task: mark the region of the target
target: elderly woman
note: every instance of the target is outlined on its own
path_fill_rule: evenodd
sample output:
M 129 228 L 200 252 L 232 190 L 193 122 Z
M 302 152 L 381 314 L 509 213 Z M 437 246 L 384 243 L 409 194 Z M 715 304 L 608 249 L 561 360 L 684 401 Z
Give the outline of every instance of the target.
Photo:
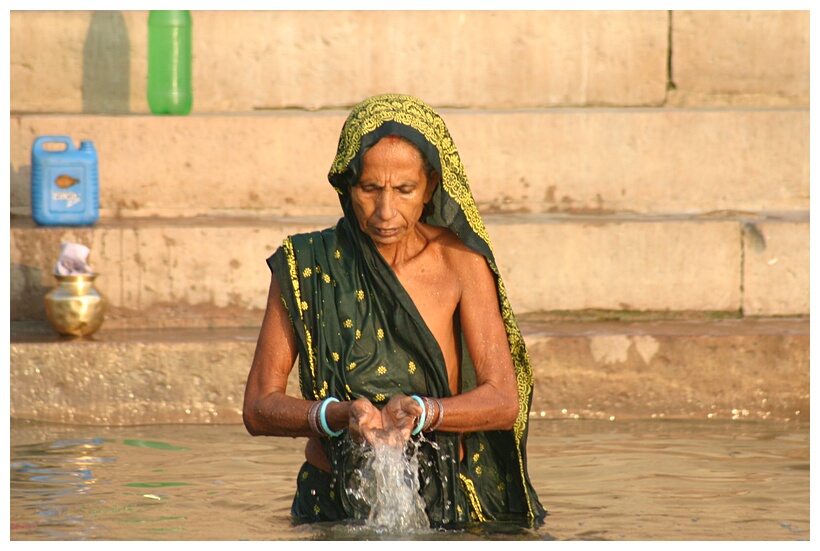
M 419 491 L 433 527 L 476 521 L 510 521 L 531 526 L 539 524 L 546 515 L 528 478 L 526 460 L 527 425 L 532 393 L 532 375 L 527 352 L 494 260 L 489 238 L 474 202 L 460 158 L 443 120 L 431 107 L 413 97 L 389 94 L 371 97 L 355 107 L 344 124 L 329 179 L 340 198 L 344 215 L 333 228 L 289 237 L 267 261 L 272 273 L 266 312 L 246 388 L 243 420 L 251 435 L 308 437 L 305 463 L 299 474 L 292 512 L 296 518 L 313 521 L 360 518 L 367 513 L 348 489 L 356 464 L 352 442 L 371 443 L 386 436 L 403 444 L 412 438 L 419 457 Z M 287 379 L 297 357 L 302 400 L 286 395 Z

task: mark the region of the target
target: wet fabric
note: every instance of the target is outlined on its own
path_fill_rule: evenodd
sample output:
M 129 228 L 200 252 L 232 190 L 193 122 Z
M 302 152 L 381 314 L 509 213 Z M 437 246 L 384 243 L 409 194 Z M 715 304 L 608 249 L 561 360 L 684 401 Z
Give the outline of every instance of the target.
M 433 527 L 472 521 L 510 521 L 530 525 L 539 524 L 545 513 L 527 476 L 526 457 L 527 427 L 533 387 L 529 358 L 495 262 L 489 238 L 474 202 L 460 158 L 443 120 L 428 105 L 407 95 L 381 95 L 366 100 L 353 109 L 343 127 L 329 179 L 340 198 L 344 216 L 333 228 L 289 237 L 267 262 L 280 285 L 298 343 L 300 388 L 304 399 L 317 400 L 332 396 L 345 401 L 365 396 L 379 408 L 397 393 L 439 397 L 451 396 L 443 352 L 410 298 L 369 237 L 357 225 L 348 188 L 358 181 L 363 153 L 386 135 L 400 135 L 415 144 L 442 178 L 425 210 L 423 222 L 449 228 L 468 246 L 484 256 L 496 279 L 497 295 L 515 368 L 520 408 L 513 430 L 476 432 L 464 435 L 466 456 L 459 462 L 459 434 L 439 431 L 414 437 L 420 459 L 420 491 Z M 321 439 L 333 471 L 330 475 L 302 468 L 293 508 L 294 516 L 308 520 L 335 518 L 341 510 L 348 518 L 366 518 L 369 507 L 350 492 L 357 463 L 354 447 L 346 429 L 340 437 Z M 475 374 L 466 346 L 462 346 L 462 393 L 475 387 Z M 329 500 L 318 500 L 307 489 L 325 493 Z
M 337 521 L 349 518 L 337 496 L 332 475 L 306 462 L 302 466 L 297 477 L 297 488 L 292 505 L 291 514 L 297 519 L 310 522 Z

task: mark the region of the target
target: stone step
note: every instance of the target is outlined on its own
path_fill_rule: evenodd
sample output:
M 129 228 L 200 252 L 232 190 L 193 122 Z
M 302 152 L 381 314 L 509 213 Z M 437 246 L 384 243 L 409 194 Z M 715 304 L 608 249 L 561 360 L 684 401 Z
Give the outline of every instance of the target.
M 768 109 L 543 109 L 492 111 L 440 109 L 460 152 L 478 206 L 486 212 L 645 213 L 703 213 L 727 210 L 756 211 L 809 210 L 809 107 Z M 338 211 L 338 197 L 326 180 L 347 111 L 331 110 L 318 112 L 286 111 L 225 115 L 195 115 L 183 117 L 64 115 L 12 115 L 10 137 L 10 207 L 12 214 L 31 215 L 31 147 L 36 136 L 63 135 L 94 142 L 99 156 L 100 205 L 103 217 L 159 216 L 170 217 L 218 214 L 261 214 L 294 215 L 332 214 Z
M 532 360 L 534 376 L 533 415 L 554 418 L 666 417 L 670 418 L 809 419 L 809 318 L 644 322 L 550 322 L 522 317 L 520 324 Z M 68 423 L 120 425 L 163 423 L 241 423 L 241 408 L 247 375 L 253 356 L 258 329 L 102 330 L 89 339 L 72 339 L 12 324 L 10 344 L 10 416 L 15 418 Z M 298 396 L 298 381 L 292 375 L 287 393 Z
M 349 106 L 374 93 L 396 91 L 414 94 L 436 105 L 493 108 L 548 106 L 769 105 L 809 105 L 809 11 L 612 11 L 588 10 L 438 11 L 301 11 L 196 11 L 192 11 L 194 112 L 218 112 L 301 107 L 314 108 Z M 20 11 L 10 12 L 11 110 L 19 112 L 147 113 L 147 11 Z M 389 28 L 390 40 L 380 39 Z
M 518 313 L 599 310 L 630 312 L 705 312 L 753 315 L 809 315 L 809 212 L 801 213 L 707 216 L 578 216 L 535 214 L 488 214 L 484 218 L 512 306 Z M 56 283 L 52 275 L 62 242 L 82 243 L 90 248 L 89 264 L 99 275 L 96 285 L 109 301 L 108 328 L 200 325 L 210 327 L 256 325 L 265 306 L 270 274 L 265 262 L 287 235 L 332 226 L 337 218 L 222 217 L 170 219 L 103 219 L 94 227 L 38 227 L 28 218 L 12 218 L 10 237 L 11 320 L 45 320 L 44 296 Z

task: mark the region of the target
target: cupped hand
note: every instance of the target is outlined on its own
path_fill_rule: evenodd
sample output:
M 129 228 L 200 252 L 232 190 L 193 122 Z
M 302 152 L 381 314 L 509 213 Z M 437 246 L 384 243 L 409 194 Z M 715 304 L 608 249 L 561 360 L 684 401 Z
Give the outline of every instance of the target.
M 364 441 L 370 442 L 373 438 L 374 432 L 383 430 L 383 423 L 381 413 L 367 398 L 358 398 L 351 403 L 349 418 L 349 431 L 354 442 L 360 443 Z
M 408 396 L 400 394 L 392 397 L 383 409 L 379 410 L 365 398 L 359 398 L 351 403 L 349 426 L 351 437 L 357 442 L 365 441 L 371 445 L 380 442 L 395 446 L 403 444 L 409 440 L 423 410 L 416 400 Z
M 400 394 L 392 397 L 388 403 L 381 411 L 384 428 L 392 432 L 396 432 L 401 435 L 402 441 L 408 441 L 413 430 L 416 426 L 423 409 L 415 399 L 409 396 Z

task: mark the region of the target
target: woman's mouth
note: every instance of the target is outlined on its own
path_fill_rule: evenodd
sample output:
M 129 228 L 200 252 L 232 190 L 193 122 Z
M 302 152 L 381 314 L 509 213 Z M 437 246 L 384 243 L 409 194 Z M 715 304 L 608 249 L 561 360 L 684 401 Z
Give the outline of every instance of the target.
M 371 227 L 372 233 L 380 237 L 386 238 L 396 236 L 399 232 L 399 228 L 385 228 Z

